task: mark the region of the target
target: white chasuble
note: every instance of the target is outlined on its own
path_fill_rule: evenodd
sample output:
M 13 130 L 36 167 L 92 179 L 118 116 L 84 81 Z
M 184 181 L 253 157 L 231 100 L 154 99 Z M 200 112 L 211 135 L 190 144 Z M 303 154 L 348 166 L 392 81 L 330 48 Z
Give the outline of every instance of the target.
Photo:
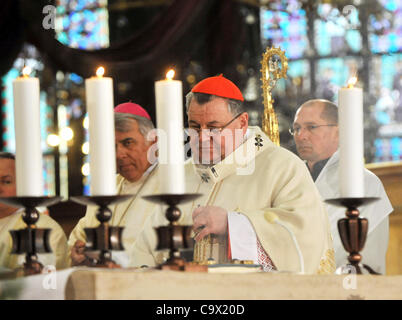
M 229 214 L 236 213 L 243 215 L 249 226 L 254 232 L 258 241 L 279 271 L 291 271 L 298 272 L 300 268 L 298 253 L 288 232 L 281 226 L 268 222 L 264 217 L 264 212 L 273 212 L 292 230 L 296 237 L 304 257 L 306 273 L 333 273 L 335 268 L 332 243 L 329 226 L 328 216 L 317 189 L 306 166 L 297 156 L 283 148 L 277 146 L 257 127 L 249 127 L 250 132 L 246 141 L 219 163 L 211 167 L 196 166 L 191 158 L 185 164 L 186 182 L 186 193 L 203 193 L 202 197 L 192 202 L 179 205 L 182 213 L 179 223 L 185 225 L 192 225 L 192 212 L 199 206 L 218 206 L 224 208 Z M 152 266 L 162 263 L 167 256 L 166 252 L 156 252 L 157 237 L 153 228 L 168 224 L 162 211 L 154 213 L 146 223 L 130 254 L 130 265 L 135 266 L 147 265 Z M 193 248 L 195 261 L 203 262 L 211 258 L 220 263 L 227 262 L 228 255 L 227 235 L 207 237 Z M 231 243 L 239 240 L 237 234 L 229 230 Z M 257 248 L 251 248 L 251 256 L 255 255 Z M 211 250 L 210 240 L 214 242 Z
M 365 246 L 361 252 L 362 256 L 362 263 L 367 264 L 377 272 L 385 274 L 386 270 L 385 265 L 389 234 L 389 225 L 388 216 L 393 210 L 393 209 L 382 184 L 379 178 L 367 169 L 364 169 L 364 188 L 366 197 L 379 197 L 379 200 L 370 204 L 359 207 L 360 217 L 368 218 L 368 233 Z M 340 198 L 339 175 L 339 151 L 336 151 L 328 161 L 320 173 L 315 182 L 323 200 L 336 198 Z M 348 263 L 347 258 L 349 254 L 342 245 L 337 225 L 338 220 L 346 217 L 345 213 L 346 209 L 342 207 L 326 204 L 329 217 L 334 246 L 336 263 L 338 267 Z
M 39 219 L 35 225 L 38 228 L 50 228 L 49 242 L 52 252 L 50 253 L 42 253 L 38 254 L 38 259 L 44 267 L 49 266 L 53 266 L 58 270 L 63 269 L 68 267 L 67 250 L 67 239 L 63 230 L 57 222 L 47 215 L 40 213 Z M 0 219 L 0 267 L 12 269 L 22 266 L 25 261 L 25 254 L 11 254 L 12 246 L 12 238 L 9 232 L 11 230 L 17 230 L 26 228 L 26 225 L 22 218 L 23 209 L 22 209 L 15 212 L 10 216 Z
M 157 178 L 157 164 L 154 164 L 145 172 L 141 179 L 132 184 L 120 175 L 117 176 L 117 186 L 118 194 L 129 194 L 134 195 L 126 201 L 108 206 L 112 213 L 112 217 L 109 221 L 109 226 L 119 226 L 124 227 L 122 237 L 123 245 L 126 251 L 132 246 L 142 229 L 147 219 L 154 210 L 156 205 L 141 198 L 145 195 L 149 195 L 158 193 L 159 185 Z M 71 233 L 68 240 L 69 252 L 69 257 L 73 246 L 78 239 L 86 243 L 86 236 L 84 228 L 93 228 L 98 227 L 100 223 L 96 218 L 97 206 L 88 206 L 85 216 L 79 221 Z M 117 251 L 113 253 L 113 258 L 116 262 L 125 266 L 125 252 L 121 253 Z M 114 259 L 122 254 L 122 261 L 116 261 L 120 259 Z

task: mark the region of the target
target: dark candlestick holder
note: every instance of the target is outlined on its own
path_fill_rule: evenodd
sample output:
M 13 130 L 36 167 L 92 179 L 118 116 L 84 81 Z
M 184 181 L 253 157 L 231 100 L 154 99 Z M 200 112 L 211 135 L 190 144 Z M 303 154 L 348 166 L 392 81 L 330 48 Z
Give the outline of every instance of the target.
M 186 261 L 180 255 L 180 249 L 192 249 L 194 246 L 194 239 L 191 237 L 192 225 L 178 225 L 178 221 L 182 215 L 178 205 L 194 200 L 201 196 L 201 194 L 161 194 L 159 195 L 152 195 L 142 197 L 146 200 L 159 204 L 164 204 L 168 206 L 165 213 L 166 218 L 169 222 L 169 226 L 162 226 L 155 228 L 158 238 L 158 242 L 156 250 L 169 250 L 169 258 L 162 264 L 157 267 L 161 269 L 178 270 L 186 270 L 193 269 L 190 271 L 197 271 L 198 266 L 194 266 L 186 265 Z
M 49 242 L 49 236 L 52 229 L 46 228 L 40 229 L 35 225 L 40 216 L 36 208 L 42 206 L 47 207 L 57 203 L 63 198 L 59 197 L 37 196 L 30 197 L 19 196 L 15 197 L 0 198 L 0 202 L 24 209 L 22 216 L 23 221 L 26 223 L 27 227 L 23 229 L 15 230 L 9 230 L 12 238 L 12 247 L 11 254 L 25 254 L 25 261 L 22 268 L 18 268 L 18 270 L 22 270 L 24 276 L 32 275 L 41 273 L 43 269 L 43 265 L 38 259 L 37 253 L 51 253 L 52 251 Z
M 91 256 L 86 255 L 86 259 L 82 264 L 91 267 L 115 268 L 120 266 L 115 263 L 112 259 L 112 250 L 119 251 L 124 250 L 122 239 L 122 235 L 124 227 L 114 226 L 110 226 L 108 222 L 112 218 L 112 213 L 108 206 L 114 204 L 127 200 L 134 195 L 114 195 L 112 196 L 79 196 L 71 197 L 71 200 L 82 205 L 94 205 L 98 206 L 96 217 L 101 224 L 96 228 L 84 228 L 86 239 L 85 252 L 89 253 Z
M 346 218 L 338 219 L 338 229 L 343 246 L 349 254 L 348 259 L 349 263 L 353 266 L 358 274 L 362 274 L 362 268 L 366 269 L 371 274 L 380 274 L 373 270 L 370 266 L 363 264 L 361 266 L 362 257 L 360 252 L 364 247 L 368 231 L 368 219 L 359 217 L 359 212 L 358 207 L 362 205 L 366 205 L 381 199 L 376 197 L 358 197 L 354 198 L 341 198 L 324 200 L 325 202 L 339 207 L 346 207 Z

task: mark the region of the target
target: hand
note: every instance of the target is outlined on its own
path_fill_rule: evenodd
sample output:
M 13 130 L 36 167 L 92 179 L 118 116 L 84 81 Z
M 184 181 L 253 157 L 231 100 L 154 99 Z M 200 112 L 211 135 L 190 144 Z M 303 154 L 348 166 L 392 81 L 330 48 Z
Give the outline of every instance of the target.
M 199 241 L 209 234 L 217 234 L 215 235 L 223 234 L 227 232 L 227 211 L 221 207 L 213 206 L 202 206 L 204 207 L 199 207 L 194 210 L 192 215 L 193 219 L 193 229 L 196 233 L 200 228 L 201 230 L 194 239 L 197 241 Z
M 82 265 L 83 263 L 87 258 L 84 252 L 85 250 L 85 242 L 81 241 L 82 240 L 77 240 L 74 245 L 71 249 L 71 253 L 72 265 L 75 266 Z

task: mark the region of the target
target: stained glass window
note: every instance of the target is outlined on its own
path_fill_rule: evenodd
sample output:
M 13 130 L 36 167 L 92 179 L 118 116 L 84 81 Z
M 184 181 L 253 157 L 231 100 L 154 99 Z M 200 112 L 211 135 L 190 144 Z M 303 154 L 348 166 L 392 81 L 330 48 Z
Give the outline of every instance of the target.
M 372 71 L 370 79 L 371 87 L 370 91 L 374 93 L 376 97 L 373 111 L 375 119 L 379 125 L 378 136 L 375 143 L 377 150 L 375 157 L 377 161 L 392 161 L 402 159 L 402 67 L 402 53 L 395 55 L 384 55 L 373 58 L 372 63 Z
M 2 79 L 2 90 L 1 94 L 3 107 L 1 112 L 2 120 L 2 126 L 3 130 L 2 135 L 2 142 L 3 140 L 2 150 L 8 152 L 15 153 L 16 149 L 15 142 L 14 113 L 14 104 L 12 83 L 20 74 L 21 66 L 23 63 L 22 59 L 18 58 L 14 64 L 14 66 Z M 40 117 L 41 139 L 41 145 L 44 156 L 43 166 L 44 186 L 44 195 L 55 195 L 54 166 L 51 165 L 53 156 L 51 155 L 52 149 L 47 145 L 46 140 L 49 133 L 53 127 L 53 111 L 47 102 L 47 95 L 45 91 L 40 91 Z M 34 67 L 39 65 L 38 61 L 30 61 Z M 50 167 L 46 167 L 49 163 Z
M 55 162 L 55 157 L 52 155 L 44 155 L 43 160 L 44 181 L 45 185 L 44 184 L 45 194 L 50 195 L 55 195 L 56 193 L 56 189 Z
M 322 98 L 337 102 L 338 90 L 346 85 L 349 78 L 359 74 L 358 70 L 362 67 L 362 58 L 347 57 L 345 58 L 318 59 L 316 68 L 317 74 L 316 79 L 317 85 L 315 89 L 316 93 L 315 94 L 317 98 Z M 359 86 L 361 86 L 360 82 Z
M 357 75 L 359 79 L 358 86 L 364 89 L 365 135 L 365 155 L 369 162 L 386 161 L 399 161 L 402 157 L 402 0 L 379 0 L 370 4 L 362 1 L 351 4 L 325 1 L 324 3 L 302 2 L 298 6 L 294 1 L 274 0 L 267 2 L 266 7 L 261 10 L 261 32 L 263 46 L 280 45 L 289 59 L 288 78 L 286 82 L 278 82 L 273 91 L 274 98 L 278 96 L 275 107 L 282 116 L 288 114 L 288 119 L 280 119 L 287 125 L 279 127 L 287 130 L 286 126 L 293 121 L 294 112 L 301 103 L 312 98 L 322 98 L 337 102 L 338 90 L 345 85 L 350 77 Z M 281 133 L 281 144 L 290 149 L 294 148 L 293 139 L 283 142 Z M 298 17 L 298 31 L 291 27 L 295 25 L 294 14 Z M 290 107 L 291 111 L 286 111 Z
M 283 7 L 279 6 L 277 11 L 263 10 L 261 12 L 261 31 L 263 43 L 265 46 L 269 43 L 286 51 L 288 57 L 292 59 L 302 57 L 308 47 L 307 30 L 307 23 L 305 11 L 299 8 L 297 1 L 289 1 L 289 5 L 292 10 L 291 12 L 279 11 Z
M 370 14 L 369 19 L 369 41 L 370 49 L 375 53 L 397 52 L 402 50 L 402 0 L 379 0 L 379 2 L 382 6 L 381 14 Z
M 71 47 L 89 50 L 96 49 L 109 46 L 108 12 L 106 7 L 107 3 L 107 0 L 59 0 L 58 2 L 56 18 L 56 38 L 62 43 Z
M 107 0 L 57 0 L 56 38 L 62 43 L 71 47 L 88 50 L 95 49 L 104 48 L 109 46 L 109 28 L 108 19 Z M 71 121 L 86 119 L 84 108 L 84 103 L 80 96 L 75 96 L 69 100 L 69 104 L 66 108 L 67 116 L 65 126 L 69 126 Z M 90 177 L 89 172 L 89 156 L 84 152 L 82 168 L 81 172 L 83 177 L 83 193 L 87 195 L 89 194 Z M 72 73 L 64 74 L 64 85 L 68 87 L 73 84 L 77 86 L 84 86 L 83 78 L 76 74 Z M 67 191 L 67 185 L 68 167 L 67 158 L 60 158 L 61 163 L 60 166 L 64 173 L 60 173 L 62 188 Z M 84 140 L 82 146 L 82 150 L 88 147 L 88 132 L 87 127 L 84 127 Z
M 338 10 L 329 4 L 322 4 L 317 7 L 317 12 L 320 18 L 315 20 L 315 42 L 318 54 L 324 56 L 350 52 L 360 52 L 362 45 L 361 33 L 356 29 L 360 27 L 360 24 L 358 18 L 358 11 L 355 7 L 351 6 L 347 10 L 345 6 L 344 9 L 345 13 Z
M 278 81 L 273 91 L 274 95 L 277 95 L 282 98 L 285 98 L 290 95 L 303 94 L 308 94 L 310 91 L 310 80 L 309 82 L 310 74 L 310 66 L 308 60 L 295 60 L 288 63 L 287 79 Z
M 13 94 L 12 81 L 19 76 L 19 72 L 16 68 L 12 68 L 2 79 L 2 99 L 3 103 L 2 112 L 2 129 L 3 127 L 2 139 L 3 143 L 2 150 L 9 152 L 15 152 L 15 138 L 14 125 Z

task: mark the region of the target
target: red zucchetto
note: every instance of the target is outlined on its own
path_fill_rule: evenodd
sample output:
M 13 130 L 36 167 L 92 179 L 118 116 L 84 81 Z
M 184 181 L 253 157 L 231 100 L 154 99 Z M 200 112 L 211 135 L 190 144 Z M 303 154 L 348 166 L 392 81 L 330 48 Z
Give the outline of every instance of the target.
M 238 87 L 231 81 L 224 77 L 221 73 L 219 76 L 210 77 L 203 80 L 194 86 L 191 92 L 196 93 L 203 93 L 207 94 L 214 95 L 221 97 L 244 101 L 243 95 Z
M 140 105 L 130 102 L 128 102 L 120 104 L 114 108 L 114 112 L 123 113 L 127 113 L 143 117 L 148 119 L 151 120 L 151 118 L 145 109 L 140 106 Z

